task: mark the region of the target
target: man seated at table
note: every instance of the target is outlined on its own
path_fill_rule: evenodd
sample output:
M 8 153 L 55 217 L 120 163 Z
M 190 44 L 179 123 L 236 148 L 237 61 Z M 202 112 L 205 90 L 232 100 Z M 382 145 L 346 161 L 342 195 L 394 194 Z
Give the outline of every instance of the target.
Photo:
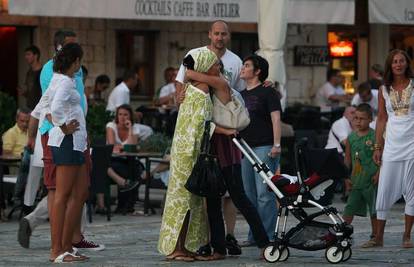
M 22 154 L 27 143 L 28 137 L 27 133 L 28 125 L 30 117 L 30 110 L 26 108 L 18 108 L 16 116 L 16 124 L 5 132 L 2 137 L 3 145 L 2 147 L 4 155 L 8 155 L 16 157 L 21 157 Z
M 167 68 L 166 68 L 164 72 L 164 76 L 166 84 L 159 89 L 158 93 L 159 94 L 155 96 L 155 104 L 161 106 L 166 105 L 171 106 L 175 106 L 175 91 L 176 93 L 175 81 L 176 75 L 177 77 L 178 70 L 177 68 L 169 67 Z
M 322 111 L 330 111 L 342 105 L 348 105 L 350 101 L 352 96 L 346 95 L 344 90 L 342 86 L 344 79 L 339 70 L 337 69 L 329 69 L 327 75 L 327 82 L 321 87 L 318 90 L 315 97 L 316 105 L 320 107 Z

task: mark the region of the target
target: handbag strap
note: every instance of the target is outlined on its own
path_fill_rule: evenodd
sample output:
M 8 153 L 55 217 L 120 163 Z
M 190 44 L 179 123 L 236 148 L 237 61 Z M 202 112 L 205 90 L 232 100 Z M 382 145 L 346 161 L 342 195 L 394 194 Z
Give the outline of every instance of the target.
M 201 153 L 203 153 L 208 154 L 210 149 L 210 139 L 209 141 L 210 133 L 210 122 L 211 121 L 207 120 L 205 122 L 205 127 L 202 140 L 201 147 Z

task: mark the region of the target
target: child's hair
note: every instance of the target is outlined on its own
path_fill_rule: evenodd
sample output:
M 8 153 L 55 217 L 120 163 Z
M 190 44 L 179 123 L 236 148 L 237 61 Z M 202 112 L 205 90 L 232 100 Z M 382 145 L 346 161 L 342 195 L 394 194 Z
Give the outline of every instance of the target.
M 370 119 L 372 120 L 373 116 L 373 114 L 372 109 L 370 105 L 366 103 L 362 103 L 360 104 L 356 107 L 356 111 L 362 112 L 367 114 Z
M 54 58 L 53 70 L 54 72 L 65 73 L 72 65 L 77 59 L 81 60 L 83 55 L 83 51 L 80 45 L 76 43 L 70 43 L 65 45 L 62 49 L 57 52 Z

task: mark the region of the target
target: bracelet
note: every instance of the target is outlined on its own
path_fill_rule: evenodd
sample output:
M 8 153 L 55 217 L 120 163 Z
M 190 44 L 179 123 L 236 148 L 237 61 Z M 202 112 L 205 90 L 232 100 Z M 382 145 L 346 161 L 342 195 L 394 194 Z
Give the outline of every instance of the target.
M 373 149 L 376 150 L 381 150 L 382 148 L 382 146 L 380 144 L 376 143 L 373 145 Z

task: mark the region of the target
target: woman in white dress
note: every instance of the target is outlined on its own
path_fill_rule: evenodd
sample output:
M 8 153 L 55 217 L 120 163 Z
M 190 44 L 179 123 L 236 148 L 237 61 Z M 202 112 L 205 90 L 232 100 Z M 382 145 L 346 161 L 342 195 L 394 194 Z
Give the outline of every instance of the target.
M 376 126 L 376 143 L 374 146 L 374 161 L 381 166 L 376 205 L 378 224 L 376 236 L 371 241 L 371 246 L 383 246 L 383 237 L 387 214 L 392 205 L 403 195 L 406 203 L 405 208 L 405 230 L 402 239 L 402 247 L 407 248 L 413 247 L 411 240 L 411 231 L 414 220 L 414 113 L 413 74 L 410 68 L 410 59 L 406 52 L 399 50 L 394 50 L 389 53 L 385 65 L 384 85 L 380 87 L 379 93 L 378 114 Z

